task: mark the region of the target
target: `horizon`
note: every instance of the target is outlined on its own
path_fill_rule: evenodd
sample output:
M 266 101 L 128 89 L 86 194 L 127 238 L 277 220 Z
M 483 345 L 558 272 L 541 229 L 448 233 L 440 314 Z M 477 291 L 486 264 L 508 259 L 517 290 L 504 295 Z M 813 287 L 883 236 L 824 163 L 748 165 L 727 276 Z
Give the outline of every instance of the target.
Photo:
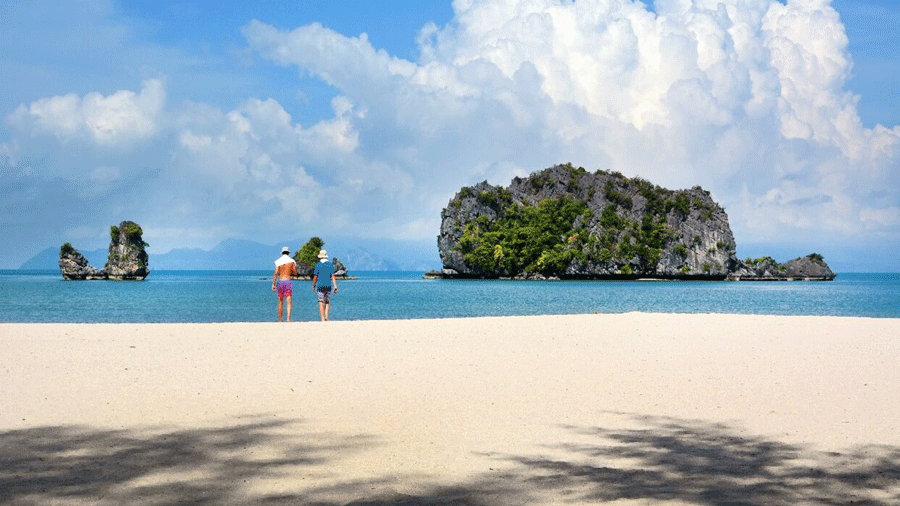
M 253 246 L 261 246 L 270 249 L 274 252 L 278 252 L 283 245 L 297 243 L 297 251 L 305 241 L 301 240 L 289 241 L 282 241 L 275 244 L 266 244 L 244 239 L 229 238 L 222 241 L 211 249 L 193 248 L 174 248 L 165 252 L 151 254 L 159 256 L 164 256 L 183 251 L 194 252 L 211 253 L 230 241 L 244 243 L 248 243 Z M 348 249 L 346 244 L 341 244 L 344 250 L 338 249 L 336 254 L 330 253 L 333 257 L 345 259 L 345 254 L 350 255 L 357 254 L 360 250 L 371 255 L 370 264 L 389 260 L 384 255 L 366 249 L 363 245 L 357 244 Z M 849 266 L 840 263 L 836 264 L 829 263 L 827 258 L 823 259 L 836 274 L 900 274 L 900 270 L 854 270 Z M 44 254 L 53 253 L 55 259 L 58 248 L 50 246 L 37 253 L 17 268 L 0 268 L 3 271 L 27 270 L 48 271 L 54 271 L 59 269 L 54 267 L 36 268 L 25 266 L 40 259 Z M 390 271 L 403 272 L 422 272 L 430 270 L 440 270 L 440 259 L 437 254 L 434 259 L 435 263 L 433 267 L 415 268 L 382 269 L 356 268 L 352 265 L 348 265 L 353 271 L 372 272 Z M 811 252 L 804 254 L 793 254 L 746 256 L 737 255 L 739 260 L 743 261 L 765 257 L 772 257 L 778 264 L 817 253 Z M 212 269 L 174 268 L 167 267 L 160 269 L 154 269 L 151 261 L 150 270 L 175 271 L 192 271 L 215 270 L 244 271 L 248 270 L 259 271 L 267 270 L 245 267 L 232 268 L 226 267 L 217 267 Z M 102 258 L 108 248 L 98 248 L 87 250 L 75 248 L 87 257 L 90 264 L 96 266 L 100 264 L 97 260 Z M 423 264 L 428 262 L 425 257 L 413 255 L 399 261 L 400 265 Z M 264 263 L 271 259 L 265 258 L 260 258 L 260 263 Z M 150 253 L 152 246 L 147 246 L 148 253 Z M 292 254 L 297 252 L 292 248 Z
M 16 269 L 46 249 L 69 241 L 82 251 L 106 247 L 109 225 L 127 218 L 140 224 L 157 256 L 180 248 L 208 251 L 230 238 L 270 245 L 295 235 L 338 236 L 358 244 L 398 241 L 432 248 L 436 263 L 441 210 L 459 189 L 484 180 L 498 186 L 559 163 L 620 172 L 673 190 L 701 185 L 726 209 L 740 258 L 770 256 L 781 262 L 817 251 L 836 272 L 898 272 L 900 243 L 900 104 L 898 100 L 900 3 L 883 0 L 693 0 L 689 2 L 622 0 L 536 1 L 355 2 L 199 1 L 164 4 L 38 0 L 1 6 L 5 23 L 0 70 L 8 78 L 0 102 L 0 211 L 0 269 Z
M 212 265 L 211 270 L 258 270 L 249 266 L 251 262 L 260 265 L 268 265 L 271 260 L 265 253 L 269 253 L 275 258 L 280 255 L 281 247 L 287 245 L 293 256 L 308 239 L 281 241 L 275 244 L 266 244 L 244 239 L 228 238 L 209 249 L 197 248 L 174 248 L 165 252 L 153 252 L 152 244 L 146 248 L 149 255 L 151 270 L 206 270 L 193 267 L 168 267 L 172 265 L 196 265 L 198 261 L 205 261 Z M 431 269 L 440 269 L 440 260 L 436 253 L 432 259 L 421 253 L 421 244 L 405 243 L 356 244 L 345 238 L 326 241 L 324 246 L 332 257 L 351 263 L 348 267 L 354 270 L 368 270 L 423 271 Z M 59 270 L 55 266 L 59 255 L 59 247 L 50 246 L 38 252 L 17 268 L 1 270 Z M 91 265 L 96 267 L 105 263 L 108 247 L 82 249 L 73 244 L 75 249 L 83 254 Z M 396 269 L 368 268 L 375 265 L 395 265 Z M 161 256 L 164 268 L 154 268 L 154 257 L 158 263 Z M 45 267 L 34 267 L 28 264 L 41 264 Z M 214 253 L 219 253 L 214 257 L 207 256 Z M 239 267 L 227 267 L 234 263 Z

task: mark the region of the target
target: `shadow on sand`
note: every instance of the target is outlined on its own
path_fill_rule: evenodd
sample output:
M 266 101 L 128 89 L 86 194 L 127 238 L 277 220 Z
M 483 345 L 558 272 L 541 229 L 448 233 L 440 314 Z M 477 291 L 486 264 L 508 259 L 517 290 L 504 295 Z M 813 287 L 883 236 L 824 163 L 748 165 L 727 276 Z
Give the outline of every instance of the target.
M 89 504 L 198 505 L 281 504 L 285 498 L 288 504 L 307 504 L 305 497 L 248 496 L 244 489 L 254 480 L 301 474 L 304 468 L 314 468 L 378 444 L 368 436 L 339 437 L 332 434 L 306 433 L 296 430 L 297 420 L 256 421 L 223 427 L 182 430 L 151 429 L 141 430 L 100 430 L 78 426 L 54 426 L 11 431 L 0 434 L 0 505 Z
M 440 483 L 440 476 L 414 496 L 389 492 L 403 477 L 363 480 L 335 476 L 333 486 L 279 494 L 247 490 L 250 481 L 272 479 L 302 480 L 307 473 L 322 473 L 329 464 L 379 445 L 374 437 L 303 433 L 297 421 L 253 422 L 221 428 L 169 431 L 103 431 L 82 427 L 45 427 L 0 433 L 0 504 L 119 504 L 164 505 L 186 504 L 247 505 L 253 504 L 366 505 L 445 505 L 594 504 L 632 500 L 648 504 L 667 503 L 706 505 L 860 505 L 883 506 L 900 504 L 900 448 L 874 445 L 841 452 L 826 452 L 749 435 L 727 425 L 667 418 L 636 417 L 629 429 L 565 427 L 579 443 L 547 444 L 547 453 L 555 456 L 492 455 L 502 472 L 488 472 L 461 483 Z

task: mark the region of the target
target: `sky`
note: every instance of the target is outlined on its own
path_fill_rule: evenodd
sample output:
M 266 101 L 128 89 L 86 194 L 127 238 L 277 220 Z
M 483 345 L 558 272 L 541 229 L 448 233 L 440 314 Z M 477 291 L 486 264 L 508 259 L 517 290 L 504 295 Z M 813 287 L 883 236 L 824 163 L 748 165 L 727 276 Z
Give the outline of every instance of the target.
M 42 250 L 69 242 L 83 251 L 106 247 L 110 225 L 127 219 L 141 224 L 151 256 L 177 248 L 211 248 L 229 237 L 271 244 L 314 236 L 354 238 L 360 244 L 388 239 L 431 247 L 439 267 L 436 243 L 442 209 L 460 188 L 485 180 L 496 186 L 562 162 L 642 178 L 669 189 L 704 187 L 727 211 L 740 258 L 770 255 L 783 261 L 817 251 L 837 271 L 900 272 L 900 60 L 900 3 L 889 0 L 396 0 L 194 1 L 38 0 L 0 3 L 0 75 L 0 268 L 16 268 Z

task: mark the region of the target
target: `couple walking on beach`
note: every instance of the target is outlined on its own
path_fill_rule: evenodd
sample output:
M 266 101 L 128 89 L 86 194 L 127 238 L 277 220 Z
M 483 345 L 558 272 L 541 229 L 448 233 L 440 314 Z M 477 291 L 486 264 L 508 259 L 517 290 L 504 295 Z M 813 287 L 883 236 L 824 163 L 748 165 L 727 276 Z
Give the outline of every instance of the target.
M 292 302 L 292 282 L 291 277 L 298 275 L 296 262 L 290 255 L 289 247 L 285 246 L 279 259 L 275 261 L 275 271 L 273 275 L 272 291 L 278 294 L 278 319 L 282 322 L 283 309 L 286 304 L 287 322 L 291 320 Z M 317 256 L 319 260 L 314 268 L 312 282 L 312 287 L 317 296 L 321 321 L 327 321 L 330 307 L 330 296 L 332 292 L 337 293 L 338 289 L 336 283 L 334 263 L 329 260 L 326 250 L 321 249 Z

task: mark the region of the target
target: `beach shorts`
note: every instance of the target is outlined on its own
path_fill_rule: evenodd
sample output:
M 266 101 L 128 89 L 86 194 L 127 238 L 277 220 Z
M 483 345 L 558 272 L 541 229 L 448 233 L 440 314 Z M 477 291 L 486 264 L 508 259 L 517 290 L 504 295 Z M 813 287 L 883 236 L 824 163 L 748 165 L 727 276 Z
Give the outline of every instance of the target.
M 281 298 L 292 295 L 292 284 L 291 280 L 279 280 L 277 283 L 277 289 L 278 297 Z
M 317 297 L 319 302 L 330 303 L 330 296 L 332 288 L 329 286 L 317 287 Z

